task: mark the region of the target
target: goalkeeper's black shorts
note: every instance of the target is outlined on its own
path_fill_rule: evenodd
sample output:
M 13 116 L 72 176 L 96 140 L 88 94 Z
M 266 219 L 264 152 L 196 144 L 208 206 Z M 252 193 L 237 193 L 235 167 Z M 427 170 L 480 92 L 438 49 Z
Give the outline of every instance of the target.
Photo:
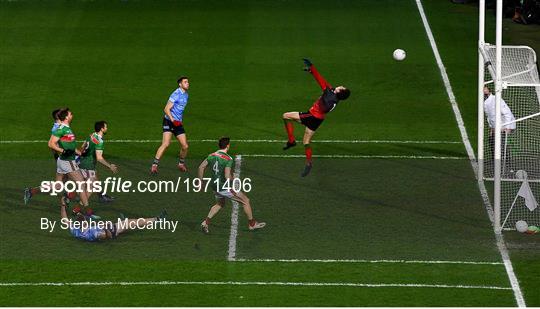
M 301 124 L 303 125 L 314 131 L 316 131 L 319 126 L 321 125 L 324 120 L 313 116 L 310 112 L 299 112 Z

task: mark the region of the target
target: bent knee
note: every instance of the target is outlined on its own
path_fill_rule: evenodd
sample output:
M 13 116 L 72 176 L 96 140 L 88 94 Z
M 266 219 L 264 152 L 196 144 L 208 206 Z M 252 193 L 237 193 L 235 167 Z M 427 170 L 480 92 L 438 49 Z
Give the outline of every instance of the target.
M 297 113 L 293 112 L 287 112 L 283 114 L 283 119 L 291 120 L 295 120 L 296 119 L 295 114 Z

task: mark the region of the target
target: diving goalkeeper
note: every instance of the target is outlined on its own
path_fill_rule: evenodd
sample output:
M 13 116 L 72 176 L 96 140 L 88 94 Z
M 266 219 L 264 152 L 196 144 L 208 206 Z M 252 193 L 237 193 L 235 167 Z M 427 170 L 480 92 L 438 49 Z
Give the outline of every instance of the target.
M 307 176 L 311 170 L 312 166 L 312 149 L 310 143 L 315 132 L 325 119 L 325 115 L 333 110 L 340 101 L 347 99 L 350 95 L 350 90 L 342 86 L 334 88 L 321 76 L 309 59 L 303 59 L 305 66 L 304 70 L 311 73 L 323 91 L 322 95 L 318 98 L 307 112 L 285 112 L 283 116 L 285 127 L 288 137 L 288 141 L 283 150 L 296 146 L 296 141 L 294 135 L 294 130 L 293 121 L 298 122 L 305 126 L 305 131 L 303 139 L 303 143 L 306 157 L 306 164 L 304 170 L 301 175 L 303 177 Z

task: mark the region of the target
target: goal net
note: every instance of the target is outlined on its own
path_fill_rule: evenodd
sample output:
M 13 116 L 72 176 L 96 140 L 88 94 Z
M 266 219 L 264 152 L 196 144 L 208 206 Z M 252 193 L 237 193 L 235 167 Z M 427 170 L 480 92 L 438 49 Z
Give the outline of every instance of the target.
M 486 118 L 484 132 L 484 162 L 478 162 L 484 166 L 484 180 L 500 181 L 500 225 L 502 229 L 515 229 L 515 223 L 520 220 L 524 220 L 530 225 L 540 225 L 540 79 L 534 50 L 526 46 L 502 46 L 502 55 L 501 72 L 503 84 L 501 111 L 503 115 L 501 122 L 501 175 L 499 179 L 495 179 L 494 163 L 495 123 Z M 496 62 L 496 49 L 494 45 L 485 44 L 480 50 L 486 67 L 484 79 L 486 85 L 495 96 L 494 86 Z M 494 98 L 490 101 L 492 108 L 492 115 L 494 115 Z M 489 113 L 486 100 L 485 106 L 485 117 Z M 504 104 L 508 107 L 511 114 L 505 109 Z

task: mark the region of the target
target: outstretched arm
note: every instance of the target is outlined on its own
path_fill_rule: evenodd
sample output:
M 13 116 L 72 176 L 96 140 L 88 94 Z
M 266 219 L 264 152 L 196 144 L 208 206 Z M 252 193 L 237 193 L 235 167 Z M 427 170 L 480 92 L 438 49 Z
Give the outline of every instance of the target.
M 113 173 L 117 173 L 118 169 L 116 165 L 111 163 L 107 162 L 103 156 L 103 150 L 96 150 L 96 160 L 102 164 L 110 169 Z
M 315 66 L 312 65 L 310 69 L 310 73 L 314 76 L 315 79 L 321 88 L 323 90 L 327 88 L 331 88 L 331 86 L 320 74 L 315 67 Z
M 327 88 L 331 88 L 331 85 L 323 78 L 309 59 L 305 58 L 303 59 L 305 66 L 304 71 L 308 71 L 312 74 L 323 91 Z

